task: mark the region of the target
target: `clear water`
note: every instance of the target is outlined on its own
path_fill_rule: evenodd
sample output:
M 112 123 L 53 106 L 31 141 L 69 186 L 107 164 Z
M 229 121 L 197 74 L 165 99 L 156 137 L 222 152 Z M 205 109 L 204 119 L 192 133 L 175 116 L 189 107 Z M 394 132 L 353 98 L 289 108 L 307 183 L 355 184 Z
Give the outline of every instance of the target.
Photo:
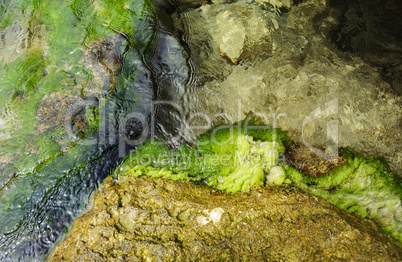
M 152 100 L 182 92 L 191 74 L 187 68 L 185 59 L 179 51 L 181 47 L 169 27 L 151 11 L 135 22 L 137 28 L 131 36 L 125 35 L 120 48 L 121 59 L 116 62 L 118 69 L 114 74 L 114 85 L 106 83 L 99 91 L 93 92 L 97 75 L 94 68 L 88 83 L 85 73 L 88 69 L 80 58 L 85 49 L 82 38 L 69 39 L 69 32 L 65 33 L 66 41 L 70 40 L 71 46 L 60 44 L 66 49 L 64 54 L 53 55 L 52 46 L 40 49 L 40 36 L 30 39 L 38 45 L 38 53 L 45 56 L 44 64 L 27 56 L 10 57 L 10 52 L 28 52 L 23 43 L 31 32 L 22 26 L 24 21 L 13 21 L 13 16 L 38 22 L 35 18 L 36 12 L 49 13 L 29 1 L 6 2 L 1 5 L 2 32 L 3 40 L 1 54 L 4 58 L 1 67 L 2 78 L 0 89 L 1 98 L 0 139 L 0 261 L 45 261 L 57 242 L 63 238 L 74 220 L 86 207 L 90 195 L 126 154 L 148 136 L 167 136 L 175 130 L 174 123 L 168 121 L 153 128 L 156 122 L 170 114 L 165 106 L 153 106 Z M 62 95 L 62 100 L 73 96 L 79 112 L 90 107 L 97 107 L 97 119 L 98 127 L 95 132 L 84 135 L 70 131 L 75 128 L 67 125 L 65 121 L 41 123 L 35 115 L 48 94 Z M 72 21 L 80 26 L 83 22 L 75 17 L 78 12 L 85 12 L 85 1 L 50 1 L 35 3 L 53 6 L 54 10 L 58 10 L 55 5 L 61 4 L 58 8 L 72 18 L 60 23 Z M 57 107 L 61 105 L 60 100 L 54 99 L 49 101 L 50 114 L 57 118 Z M 121 1 L 126 9 L 129 4 L 136 5 L 142 1 Z M 9 76 L 12 66 L 20 70 L 17 76 Z M 46 40 L 61 36 L 50 30 Z M 87 128 L 92 113 L 89 109 L 85 115 Z M 79 83 L 93 90 L 75 89 Z M 24 14 L 23 5 L 29 5 L 28 14 Z M 47 32 L 36 26 L 36 34 Z M 113 37 L 117 32 L 107 32 L 106 37 Z M 34 71 L 40 71 L 34 80 L 31 76 Z M 46 82 L 45 78 L 51 83 L 46 89 Z M 11 22 L 7 22 L 7 16 L 11 16 Z M 18 84 L 10 84 L 14 79 Z M 73 8 L 80 3 L 79 8 Z
M 166 3 L 178 1 L 155 0 L 151 2 L 157 13 L 147 10 L 140 19 L 130 17 L 137 27 L 133 34 L 130 25 L 125 24 L 127 17 L 119 17 L 120 24 L 112 23 L 108 18 L 119 14 L 114 13 L 94 15 L 98 10 L 91 3 L 101 1 L 69 0 L 5 0 L 0 2 L 0 215 L 0 261 L 45 261 L 53 248 L 66 234 L 72 223 L 87 206 L 90 195 L 128 152 L 147 137 L 164 138 L 174 147 L 202 132 L 216 121 L 232 120 L 220 108 L 224 96 L 230 97 L 231 93 L 221 93 L 219 86 L 200 88 L 207 82 L 222 81 L 232 73 L 234 66 L 220 56 L 190 53 L 191 45 L 205 45 L 205 48 L 193 48 L 208 52 L 209 44 L 175 30 L 169 16 L 175 9 Z M 95 121 L 96 131 L 85 134 L 66 132 L 75 128 L 68 125 L 69 121 L 60 120 L 57 112 L 67 109 L 61 105 L 70 103 L 78 109 L 69 115 L 77 119 L 85 115 L 87 127 Z M 216 118 L 192 133 L 182 133 L 190 114 L 207 111 Z M 289 40 L 285 37 L 282 44 L 295 58 L 302 57 L 306 49 L 304 37 L 299 37 Z M 133 8 L 141 8 L 145 1 L 136 0 L 102 1 L 119 4 L 113 9 L 123 13 Z M 194 18 L 183 12 L 180 20 L 190 33 L 195 30 Z M 204 1 L 181 0 L 176 9 L 183 9 L 195 2 L 208 2 Z M 37 117 L 39 108 L 43 109 L 43 118 L 53 115 L 50 120 L 42 121 Z M 92 45 L 94 39 L 105 38 L 107 44 Z M 194 116 L 193 123 L 206 123 L 205 118 Z M 114 56 L 109 57 L 99 50 L 109 48 Z M 251 99 L 259 93 L 249 94 L 244 87 L 244 97 Z M 207 57 L 206 65 L 196 65 L 194 60 L 203 61 L 202 57 Z M 101 65 L 87 61 L 94 58 L 101 61 Z M 57 94 L 50 99 L 46 100 L 47 94 Z M 97 118 L 91 121 L 91 114 L 97 113 Z M 237 99 L 229 102 L 237 107 Z M 103 77 L 112 71 L 113 77 Z M 50 101 L 46 106 L 42 106 L 43 101 Z M 103 71 L 99 69 L 106 65 L 108 69 Z M 286 20 L 278 18 L 279 24 Z M 335 34 L 334 38 L 344 41 Z M 241 92 L 232 97 L 242 96 Z M 274 83 L 282 83 L 275 79 Z

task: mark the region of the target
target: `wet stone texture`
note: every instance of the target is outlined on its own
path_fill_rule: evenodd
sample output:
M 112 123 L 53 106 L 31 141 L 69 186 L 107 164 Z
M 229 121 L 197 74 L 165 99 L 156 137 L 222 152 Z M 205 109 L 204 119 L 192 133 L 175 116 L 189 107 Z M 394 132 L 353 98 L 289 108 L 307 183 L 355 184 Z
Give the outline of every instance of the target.
M 325 159 L 319 156 L 318 156 L 307 147 L 302 144 L 294 143 L 294 141 L 288 149 L 285 155 L 288 164 L 293 167 L 301 171 L 305 174 L 315 177 L 328 173 L 334 170 L 338 167 L 346 163 L 347 159 L 341 155 L 337 156 L 328 156 L 328 159 Z
M 401 40 L 395 32 L 401 18 L 394 13 L 402 6 L 396 1 L 390 1 L 386 6 L 374 0 L 332 1 L 326 0 L 270 1 L 217 1 L 213 4 L 174 13 L 172 17 L 177 30 L 184 40 L 188 40 L 188 53 L 197 80 L 185 96 L 176 98 L 178 104 L 184 103 L 184 110 L 191 116 L 201 113 L 203 117 L 190 118 L 181 132 L 188 141 L 207 129 L 188 129 L 186 126 L 209 126 L 214 123 L 241 121 L 250 111 L 264 118 L 268 124 L 288 131 L 290 136 L 298 142 L 318 149 L 334 143 L 341 147 L 348 147 L 371 156 L 382 156 L 388 161 L 393 172 L 402 175 L 401 131 L 402 107 L 400 78 Z
M 122 58 L 123 54 L 127 50 L 122 44 L 124 38 L 120 35 L 113 35 L 115 36 L 100 38 L 88 43 L 84 49 L 83 47 L 83 62 L 86 68 L 92 72 L 94 78 L 83 89 L 81 93 L 86 96 L 98 96 L 108 94 L 113 91 L 115 76 Z
M 58 92 L 54 92 L 46 95 L 42 98 L 39 104 L 37 112 L 36 119 L 38 121 L 38 125 L 37 129 L 39 133 L 43 132 L 49 128 L 56 126 L 66 126 L 67 123 L 69 123 L 70 119 L 67 119 L 69 111 L 73 111 L 74 107 L 82 101 L 79 97 L 75 97 L 64 95 Z
M 257 186 L 248 194 L 223 194 L 205 186 L 187 182 L 175 182 L 161 179 L 121 177 L 115 183 L 109 176 L 95 194 L 92 208 L 75 221 L 69 234 L 55 249 L 49 261 L 246 261 L 402 261 L 402 245 L 380 231 L 373 221 L 355 216 L 337 208 L 327 202 L 289 186 L 271 187 Z

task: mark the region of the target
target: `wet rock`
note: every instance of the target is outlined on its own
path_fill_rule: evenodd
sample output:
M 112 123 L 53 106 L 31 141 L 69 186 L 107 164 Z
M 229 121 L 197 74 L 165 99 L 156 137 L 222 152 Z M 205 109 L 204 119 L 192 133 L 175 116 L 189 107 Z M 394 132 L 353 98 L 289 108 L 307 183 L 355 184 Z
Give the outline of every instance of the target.
M 402 22 L 399 15 L 402 11 L 402 2 L 395 0 L 390 0 L 385 3 L 378 0 L 363 0 L 347 1 L 343 0 L 341 1 L 333 2 L 332 5 L 343 8 L 344 12 L 341 15 L 340 22 L 330 31 L 331 40 L 339 50 L 352 53 L 360 57 L 367 63 L 379 68 L 379 73 L 386 82 L 390 83 L 393 91 L 400 95 L 402 94 L 401 78 L 402 74 L 401 68 L 399 68 L 402 58 L 402 51 L 401 47 L 402 39 L 399 28 L 402 26 Z
M 271 5 L 276 8 L 285 8 L 289 9 L 293 4 L 293 0 L 255 0 L 255 2 L 263 4 L 267 4 Z
M 186 10 L 186 9 L 198 7 L 202 5 L 206 4 L 211 1 L 209 0 L 169 0 L 168 2 L 180 10 Z
M 218 14 L 216 18 L 217 22 L 217 28 L 215 33 L 213 37 L 215 42 L 218 44 L 220 51 L 221 55 L 228 58 L 235 64 L 237 63 L 242 53 L 246 38 L 246 31 L 242 23 L 238 19 L 230 18 L 230 12 L 226 12 Z
M 399 58 L 399 54 L 393 46 L 377 54 L 376 64 L 358 53 L 342 52 L 333 43 L 334 31 L 342 22 L 347 9 L 332 2 L 320 0 L 302 1 L 292 6 L 289 12 L 284 12 L 279 16 L 257 5 L 253 5 L 242 2 L 201 7 L 185 14 L 173 16 L 176 26 L 189 40 L 189 50 L 194 66 L 197 70 L 200 88 L 185 98 L 184 106 L 190 116 L 201 113 L 205 117 L 189 118 L 188 126 L 209 126 L 221 122 L 234 122 L 242 120 L 250 112 L 263 116 L 268 124 L 289 131 L 289 135 L 298 142 L 317 149 L 327 146 L 350 147 L 371 156 L 383 156 L 388 161 L 393 172 L 401 175 L 402 163 L 400 121 L 402 117 L 402 100 L 391 84 L 399 81 L 387 82 L 382 73 L 388 67 L 391 79 L 397 79 L 398 72 L 395 66 L 395 73 L 387 66 L 395 60 L 379 62 L 379 57 L 389 57 L 390 53 Z M 231 57 L 230 61 L 222 61 L 215 58 L 223 53 L 220 44 L 216 43 L 215 28 L 229 28 L 239 24 L 247 28 L 243 21 L 253 20 L 256 14 L 266 22 L 253 26 L 260 30 L 259 39 L 270 39 L 263 48 L 253 45 L 243 44 L 243 52 L 240 56 L 239 45 L 246 42 L 241 34 L 237 35 L 239 43 L 234 44 L 232 49 L 225 47 Z M 206 128 L 190 129 L 183 126 L 182 135 L 187 139 L 204 132 Z M 220 17 L 226 17 L 226 26 L 223 19 L 217 24 L 217 14 L 212 10 L 221 10 Z M 251 56 L 245 55 L 247 46 L 253 46 Z M 186 21 L 191 21 L 188 26 L 183 26 Z M 245 33 L 247 40 L 251 33 Z M 392 43 L 396 44 L 395 39 L 391 37 Z M 226 10 L 231 15 L 223 15 Z M 231 29 L 236 32 L 241 29 Z
M 189 62 L 194 68 L 193 61 L 196 61 L 197 70 L 194 72 L 198 81 L 203 82 L 214 79 L 221 79 L 228 75 L 231 65 L 220 55 L 219 48 L 213 40 L 208 28 L 201 25 L 209 23 L 203 16 L 202 9 L 196 9 L 183 13 L 177 12 L 172 15 L 174 19 L 175 26 L 181 35 L 182 33 L 182 39 L 188 39 L 187 44 L 192 52 L 189 54 L 192 58 Z
M 200 8 L 204 16 L 212 27 L 208 28 L 213 40 L 219 48 L 221 56 L 228 58 L 234 65 L 240 61 L 249 58 L 254 58 L 256 53 L 261 57 L 270 53 L 271 47 L 271 37 L 266 17 L 268 14 L 264 12 L 258 7 L 254 5 L 244 5 L 236 3 L 228 5 L 207 5 Z M 215 17 L 215 21 L 210 21 L 210 17 Z
M 383 234 L 371 220 L 361 218 L 338 209 L 326 201 L 302 192 L 290 186 L 256 187 L 248 194 L 223 194 L 202 185 L 198 185 L 188 182 L 174 182 L 162 179 L 121 177 L 115 184 L 109 176 L 94 197 L 93 208 L 76 220 L 67 238 L 56 247 L 49 261 L 82 261 L 86 260 L 107 261 L 133 261 L 144 260 L 167 261 L 216 261 L 220 260 L 231 261 L 245 260 L 264 261 L 308 261 L 353 260 L 398 261 L 402 259 L 401 244 Z
M 204 5 L 197 9 L 194 9 L 184 13 L 174 13 L 173 17 L 176 28 L 183 34 L 183 38 L 187 40 L 190 47 L 190 54 L 194 59 L 195 65 L 200 83 L 204 83 L 207 80 L 216 78 L 221 79 L 227 76 L 230 72 L 232 64 L 236 64 L 244 60 L 251 60 L 257 57 L 268 57 L 272 49 L 271 33 L 277 25 L 275 20 L 270 19 L 274 14 L 264 11 L 256 5 L 241 3 L 232 3 L 228 4 L 222 4 Z M 198 63 L 203 63 L 200 67 Z
M 293 143 L 289 149 L 286 155 L 288 164 L 297 169 L 310 176 L 317 177 L 323 174 L 328 173 L 334 170 L 338 167 L 342 165 L 347 161 L 345 157 L 336 155 L 328 158 L 328 160 L 321 157 L 317 155 L 307 147 L 302 144 Z
M 36 118 L 38 122 L 37 132 L 41 133 L 49 128 L 62 127 L 73 132 L 73 134 L 81 136 L 88 126 L 87 120 L 85 116 L 86 112 L 86 106 L 96 106 L 95 97 L 107 96 L 112 92 L 115 85 L 115 76 L 121 62 L 124 51 L 124 46 L 122 46 L 124 39 L 122 35 L 116 35 L 109 37 L 100 38 L 87 43 L 82 49 L 83 53 L 82 62 L 84 66 L 92 75 L 91 81 L 83 81 L 77 80 L 74 87 L 79 95 L 63 94 L 59 92 L 55 92 L 47 94 L 43 97 L 39 103 Z
M 37 129 L 39 133 L 41 133 L 49 128 L 57 126 L 66 127 L 66 119 L 68 116 L 67 112 L 71 111 L 76 103 L 78 104 L 81 99 L 78 97 L 72 97 L 67 95 L 63 95 L 58 92 L 54 92 L 46 95 L 42 98 L 38 106 L 36 118 L 38 125 Z
M 124 39 L 122 35 L 113 35 L 115 36 L 100 38 L 88 43 L 83 49 L 83 61 L 85 68 L 91 71 L 93 75 L 93 79 L 84 86 L 78 86 L 83 89 L 81 93 L 86 96 L 103 95 L 108 94 L 113 91 L 113 89 L 115 82 L 115 76 L 121 62 L 123 54 L 126 51 L 124 46 L 122 46 Z

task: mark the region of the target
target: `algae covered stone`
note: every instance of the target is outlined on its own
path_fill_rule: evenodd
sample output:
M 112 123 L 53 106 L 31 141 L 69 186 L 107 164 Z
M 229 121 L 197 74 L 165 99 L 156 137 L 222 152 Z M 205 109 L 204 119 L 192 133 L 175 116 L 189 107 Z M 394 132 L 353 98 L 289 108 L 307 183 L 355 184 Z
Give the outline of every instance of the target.
M 1 47 L 15 44 L 15 52 L 0 52 L 0 154 L 23 154 L 27 151 L 35 155 L 33 161 L 27 161 L 26 169 L 31 170 L 40 163 L 46 163 L 51 161 L 79 140 L 90 138 L 98 129 L 99 111 L 97 101 L 110 99 L 110 95 L 116 85 L 115 80 L 119 78 L 117 70 L 122 59 L 122 54 L 134 45 L 138 47 L 149 44 L 140 42 L 149 40 L 134 37 L 139 21 L 154 12 L 152 3 L 147 0 L 142 1 L 126 0 L 119 1 L 99 0 L 90 1 L 84 0 L 61 1 L 50 0 L 38 1 L 22 0 L 20 1 L 7 1 L 1 5 L 0 27 Z M 37 148 L 29 147 L 42 141 L 43 136 L 52 141 Z M 18 175 L 24 174 L 26 167 L 16 166 Z M 17 33 L 17 43 L 12 32 Z M 109 46 L 108 51 L 100 47 Z M 132 72 L 130 78 L 135 77 Z
M 69 0 L 65 1 L 49 0 L 38 1 L 24 0 L 5 0 L 0 5 L 0 114 L 0 247 L 0 261 L 36 261 L 50 249 L 55 241 L 65 233 L 66 228 L 85 204 L 85 198 L 107 174 L 111 163 L 117 162 L 119 157 L 106 150 L 116 146 L 116 140 L 110 138 L 117 136 L 112 121 L 120 119 L 115 115 L 132 112 L 143 104 L 148 105 L 146 92 L 152 93 L 151 88 L 142 84 L 140 92 L 135 84 L 141 74 L 146 74 L 140 54 L 150 43 L 155 28 L 137 29 L 141 25 L 148 25 L 155 14 L 152 1 L 123 0 L 119 1 L 99 0 Z M 123 97 L 131 97 L 125 105 L 117 110 L 114 106 Z M 100 121 L 102 115 L 109 115 L 108 130 L 99 128 L 106 126 L 105 121 Z M 122 63 L 132 65 L 119 71 Z M 12 48 L 1 49 L 14 44 Z M 109 141 L 105 142 L 104 137 L 108 137 Z
M 193 147 L 184 145 L 175 150 L 171 150 L 166 146 L 149 142 L 138 147 L 115 172 L 115 175 L 146 176 L 176 180 L 201 181 L 215 188 L 229 193 L 244 192 L 249 192 L 254 185 L 274 185 L 291 184 L 315 195 L 322 197 L 338 207 L 361 216 L 374 219 L 382 229 L 401 241 L 402 223 L 401 217 L 402 209 L 402 187 L 400 181 L 393 173 L 389 171 L 387 165 L 378 160 L 356 156 L 346 149 L 342 149 L 343 158 L 348 161 L 333 171 L 317 177 L 308 176 L 280 161 L 279 156 L 285 152 L 285 144 L 289 145 L 289 139 L 283 131 L 260 127 L 247 129 L 240 125 L 241 129 L 236 126 L 226 127 L 216 127 L 199 138 Z
M 194 147 L 184 145 L 175 150 L 171 150 L 155 141 L 150 141 L 138 147 L 115 172 L 115 174 L 128 175 L 138 177 L 143 175 L 158 178 L 163 178 L 175 180 L 203 181 L 208 185 L 230 193 L 243 192 L 248 192 L 252 186 L 264 184 L 265 176 L 277 163 L 279 159 L 279 155 L 284 153 L 285 148 L 284 144 L 288 139 L 285 133 L 279 130 L 266 129 L 239 129 L 235 126 L 229 127 L 220 127 L 213 129 L 199 138 Z
M 344 150 L 344 154 L 348 161 L 347 163 L 326 174 L 316 177 L 308 176 L 297 170 L 289 166 L 285 166 L 287 176 L 292 182 L 292 184 L 308 192 L 325 199 L 338 207 L 361 216 L 371 218 L 378 223 L 383 230 L 390 233 L 395 238 L 402 242 L 402 187 L 401 180 L 394 173 L 390 172 L 387 165 L 379 160 L 353 155 L 350 151 Z

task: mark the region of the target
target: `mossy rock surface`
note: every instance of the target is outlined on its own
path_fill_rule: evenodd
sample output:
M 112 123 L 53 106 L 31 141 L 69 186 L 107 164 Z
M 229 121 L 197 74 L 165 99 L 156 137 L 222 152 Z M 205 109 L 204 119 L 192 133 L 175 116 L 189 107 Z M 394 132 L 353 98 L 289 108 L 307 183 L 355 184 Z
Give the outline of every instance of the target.
M 255 185 L 272 185 L 291 184 L 307 192 L 325 199 L 336 206 L 351 213 L 370 218 L 377 222 L 380 228 L 389 233 L 402 243 L 402 188 L 400 180 L 389 170 L 387 165 L 380 160 L 356 155 L 347 149 L 342 149 L 340 157 L 336 156 L 336 164 L 316 156 L 312 158 L 308 148 L 301 150 L 292 150 L 293 157 L 288 161 L 284 161 L 285 145 L 289 148 L 292 144 L 284 131 L 271 129 L 267 126 L 255 125 L 246 126 L 245 121 L 233 126 L 217 126 L 198 138 L 194 145 L 183 145 L 174 151 L 156 141 L 150 141 L 138 147 L 115 172 L 115 175 L 125 175 L 137 177 L 144 176 L 169 179 L 176 181 L 185 180 L 202 182 L 214 188 L 228 193 L 247 192 Z M 304 169 L 298 170 L 291 166 L 295 161 L 308 161 L 312 163 L 310 169 L 324 170 L 326 172 L 317 176 L 303 173 Z
M 49 261 L 242 261 L 339 261 L 402 261 L 402 244 L 381 232 L 373 221 L 359 217 L 337 208 L 325 200 L 316 197 L 290 186 L 255 187 L 248 193 L 224 194 L 204 185 L 199 185 L 186 181 L 177 182 L 158 178 L 121 176 L 115 183 L 112 177 L 107 178 L 95 194 L 92 208 L 75 221 L 67 238 L 56 247 Z

